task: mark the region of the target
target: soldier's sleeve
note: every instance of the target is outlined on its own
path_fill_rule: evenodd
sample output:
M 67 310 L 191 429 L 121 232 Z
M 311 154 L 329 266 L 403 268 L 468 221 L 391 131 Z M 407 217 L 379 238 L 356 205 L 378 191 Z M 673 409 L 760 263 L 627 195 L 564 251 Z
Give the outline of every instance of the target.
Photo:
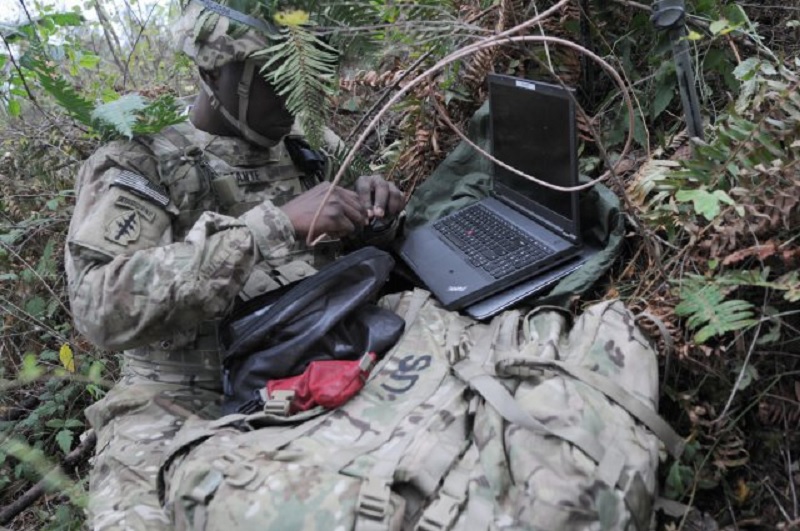
M 207 212 L 203 213 L 182 242 L 172 241 L 172 217 L 176 212 L 163 190 L 134 170 L 111 166 L 109 158 L 96 153 L 81 169 L 78 179 L 78 196 L 67 240 L 66 267 L 71 308 L 77 329 L 98 346 L 110 349 L 135 348 L 169 337 L 177 330 L 190 328 L 202 321 L 218 318 L 224 314 L 247 279 L 257 260 L 281 255 L 294 240 L 292 227 L 288 219 L 278 208 L 267 202 L 238 218 Z

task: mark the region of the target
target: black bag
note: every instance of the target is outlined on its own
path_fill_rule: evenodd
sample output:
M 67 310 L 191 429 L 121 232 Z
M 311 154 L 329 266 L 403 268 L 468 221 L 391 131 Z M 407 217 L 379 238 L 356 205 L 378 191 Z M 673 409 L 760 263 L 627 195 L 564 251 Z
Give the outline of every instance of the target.
M 395 263 L 390 255 L 373 247 L 365 247 L 321 269 L 316 275 L 251 300 L 244 304 L 222 323 L 220 334 L 224 351 L 223 368 L 224 401 L 223 410 L 225 414 L 236 412 L 251 413 L 263 405 L 261 391 L 269 380 L 285 378 L 303 373 L 310 362 L 318 360 L 357 360 L 367 352 L 374 352 L 380 357 L 394 345 L 403 333 L 404 321 L 391 311 L 378 307 L 375 302 Z

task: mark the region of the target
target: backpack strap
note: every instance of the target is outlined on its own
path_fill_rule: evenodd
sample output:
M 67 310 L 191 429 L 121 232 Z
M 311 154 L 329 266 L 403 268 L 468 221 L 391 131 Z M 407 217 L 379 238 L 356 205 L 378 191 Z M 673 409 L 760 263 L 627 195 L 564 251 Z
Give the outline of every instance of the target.
M 477 464 L 479 459 L 479 453 L 474 443 L 470 443 L 466 451 L 457 464 L 446 476 L 436 498 L 423 512 L 413 531 L 439 531 L 451 529 L 461 512 L 466 501 L 469 488 L 470 475 Z M 470 521 L 470 528 L 475 530 L 474 523 Z
M 430 292 L 417 288 L 416 287 L 412 293 L 407 309 L 402 316 L 406 324 L 406 329 L 410 328 L 416 320 L 422 308 L 430 297 Z
M 391 487 L 394 482 L 394 477 L 401 460 L 416 437 L 418 431 L 411 430 L 400 438 L 387 444 L 395 433 L 397 425 L 385 430 L 368 448 L 360 448 L 353 452 L 340 452 L 334 458 L 333 468 L 340 469 L 359 457 L 386 445 L 389 451 L 381 451 L 377 457 L 377 462 L 367 474 L 360 489 L 358 499 L 355 531 L 385 531 L 389 529 L 389 518 L 388 511 L 390 503 Z M 447 403 L 464 393 L 465 385 L 454 385 L 450 392 L 440 400 Z M 440 413 L 439 408 L 430 408 L 418 423 L 420 425 L 426 424 Z M 460 448 L 453 448 L 454 455 L 460 453 Z M 327 464 L 331 466 L 330 459 Z
M 471 360 L 464 360 L 454 367 L 456 374 L 476 392 L 504 418 L 511 423 L 539 433 L 556 437 L 578 448 L 598 465 L 598 479 L 604 480 L 608 485 L 618 487 L 623 493 L 626 504 L 634 518 L 637 529 L 647 529 L 647 522 L 642 521 L 642 516 L 649 513 L 649 507 L 640 507 L 646 497 L 637 495 L 643 488 L 646 493 L 646 488 L 640 474 L 636 473 L 632 477 L 624 472 L 624 456 L 617 451 L 608 451 L 584 430 L 573 427 L 550 427 L 537 420 L 521 407 L 507 388 L 480 366 Z
M 573 378 L 595 389 L 624 409 L 632 416 L 649 429 L 664 443 L 667 450 L 676 460 L 681 456 L 686 442 L 656 413 L 631 393 L 610 379 L 598 373 L 576 365 L 554 360 L 527 359 L 513 359 L 500 361 L 496 369 L 498 374 L 504 376 L 528 377 L 536 375 L 542 370 L 556 370 Z

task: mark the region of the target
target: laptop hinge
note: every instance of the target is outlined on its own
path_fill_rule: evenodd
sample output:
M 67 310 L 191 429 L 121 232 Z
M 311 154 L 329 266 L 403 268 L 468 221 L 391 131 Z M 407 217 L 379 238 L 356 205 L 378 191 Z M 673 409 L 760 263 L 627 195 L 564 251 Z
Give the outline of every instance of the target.
M 547 219 L 541 216 L 535 212 L 525 208 L 507 197 L 502 196 L 496 193 L 492 190 L 490 194 L 493 198 L 510 207 L 517 211 L 521 214 L 534 220 L 542 226 L 566 240 L 572 243 L 577 243 L 579 240 L 577 235 L 571 233 Z

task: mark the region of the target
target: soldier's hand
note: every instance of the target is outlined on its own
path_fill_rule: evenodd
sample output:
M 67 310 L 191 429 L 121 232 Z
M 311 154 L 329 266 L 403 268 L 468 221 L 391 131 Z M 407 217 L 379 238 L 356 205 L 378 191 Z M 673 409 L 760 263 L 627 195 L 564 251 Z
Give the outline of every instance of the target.
M 336 186 L 321 212 L 314 230 L 314 235 L 318 236 L 325 233 L 333 237 L 341 237 L 349 235 L 367 224 L 368 220 L 367 210 L 359 200 L 359 196 L 355 192 Z M 289 217 L 298 238 L 306 238 L 311 228 L 311 224 L 315 214 L 331 185 L 327 182 L 323 182 L 288 202 L 280 208 Z
M 381 175 L 372 175 L 370 176 L 362 176 L 355 182 L 355 188 L 361 203 L 366 210 L 369 217 L 382 218 L 385 216 L 393 217 L 399 213 L 403 209 L 405 201 L 402 192 L 392 183 L 385 181 Z

